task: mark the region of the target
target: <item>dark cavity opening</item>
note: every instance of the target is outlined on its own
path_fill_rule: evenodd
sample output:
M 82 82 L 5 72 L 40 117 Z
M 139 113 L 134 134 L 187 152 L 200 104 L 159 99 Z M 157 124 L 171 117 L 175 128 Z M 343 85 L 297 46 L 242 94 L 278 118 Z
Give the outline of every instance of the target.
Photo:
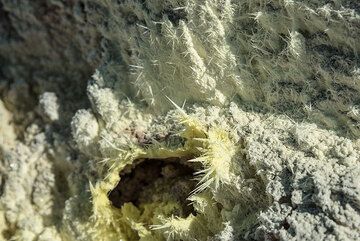
M 114 207 L 120 208 L 124 203 L 131 203 L 138 207 L 143 204 L 169 200 L 175 201 L 181 205 L 181 210 L 177 210 L 174 215 L 185 217 L 194 212 L 193 207 L 187 199 L 190 193 L 195 187 L 197 183 L 194 179 L 193 173 L 195 172 L 194 168 L 186 164 L 186 161 L 179 158 L 168 158 L 166 159 L 140 159 L 134 162 L 135 164 L 127 167 L 119 174 L 121 179 L 117 186 L 113 190 L 109 192 L 108 197 Z

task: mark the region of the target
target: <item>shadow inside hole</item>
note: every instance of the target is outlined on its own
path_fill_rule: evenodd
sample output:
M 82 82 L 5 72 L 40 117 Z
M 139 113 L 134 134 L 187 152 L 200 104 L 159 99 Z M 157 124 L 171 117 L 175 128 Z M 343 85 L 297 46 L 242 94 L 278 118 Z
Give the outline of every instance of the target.
M 166 159 L 143 159 L 135 161 L 136 165 L 131 168 L 127 168 L 119 174 L 121 179 L 117 186 L 113 190 L 109 192 L 108 197 L 114 207 L 120 208 L 124 203 L 131 203 L 138 207 L 143 204 L 169 200 L 175 201 L 181 205 L 181 210 L 177 210 L 176 216 L 185 217 L 191 213 L 196 214 L 192 206 L 187 199 L 191 191 L 193 191 L 197 184 L 193 174 L 196 171 L 190 166 L 183 164 L 185 162 L 178 158 L 168 158 Z

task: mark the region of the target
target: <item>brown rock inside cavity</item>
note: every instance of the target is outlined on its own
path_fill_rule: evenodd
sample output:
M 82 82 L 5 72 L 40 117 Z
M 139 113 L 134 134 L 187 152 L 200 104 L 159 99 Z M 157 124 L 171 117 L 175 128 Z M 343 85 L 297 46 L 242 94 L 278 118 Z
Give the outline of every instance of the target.
M 129 203 L 130 202 L 139 207 L 142 204 L 170 200 L 175 201 L 181 204 L 181 210 L 176 214 L 182 216 L 186 216 L 193 212 L 192 207 L 187 199 L 191 191 L 195 189 L 196 183 L 193 179 L 194 169 L 186 165 L 182 164 L 179 158 L 170 158 L 166 159 L 146 159 L 141 161 L 130 170 L 119 173 L 121 179 L 117 186 L 108 194 L 109 199 L 115 207 L 120 208 L 125 203 Z

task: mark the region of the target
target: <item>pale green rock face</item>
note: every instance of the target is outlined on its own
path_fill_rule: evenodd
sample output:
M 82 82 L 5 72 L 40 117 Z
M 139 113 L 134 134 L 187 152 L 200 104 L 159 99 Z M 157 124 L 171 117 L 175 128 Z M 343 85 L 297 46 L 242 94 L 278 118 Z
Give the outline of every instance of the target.
M 359 71 L 357 54 L 360 49 L 358 41 L 359 7 L 355 1 L 338 1 L 332 3 L 325 1 L 240 1 L 219 0 L 205 1 L 189 0 L 187 1 L 126 1 L 119 3 L 108 1 L 101 3 L 94 1 L 96 15 L 94 23 L 106 25 L 102 31 L 110 48 L 107 55 L 109 64 L 104 66 L 105 71 L 112 71 L 113 67 L 121 63 L 129 69 L 118 76 L 127 86 L 130 82 L 135 88 L 134 93 L 141 92 L 141 98 L 135 98 L 146 103 L 155 112 L 165 112 L 172 108 L 165 96 L 180 104 L 185 100 L 189 103 L 199 102 L 217 105 L 222 105 L 235 101 L 248 110 L 285 114 L 298 121 L 308 120 L 352 138 L 359 138 Z
M 127 0 L 21 1 L 0 0 L 0 240 L 27 240 L 31 241 L 64 240 L 103 241 L 208 240 L 216 241 L 249 240 L 360 240 L 360 71 L 358 54 L 360 50 L 360 4 L 353 0 L 325 1 L 268 0 Z

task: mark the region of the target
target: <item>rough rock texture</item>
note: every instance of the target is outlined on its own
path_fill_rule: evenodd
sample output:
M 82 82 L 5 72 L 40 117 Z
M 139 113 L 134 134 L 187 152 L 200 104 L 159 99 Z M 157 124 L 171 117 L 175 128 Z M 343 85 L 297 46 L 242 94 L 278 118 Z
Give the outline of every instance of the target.
M 22 1 L 0 0 L 0 240 L 167 240 L 360 240 L 360 71 L 358 54 L 360 50 L 360 4 L 353 0 L 326 1 L 264 0 L 122 0 Z M 124 204 L 119 197 L 123 189 L 135 193 L 131 185 L 140 192 L 138 199 Z M 194 189 L 188 170 L 193 171 L 198 183 Z M 141 170 L 152 161 L 154 165 L 142 174 Z M 129 188 L 120 186 L 128 182 Z
M 57 123 L 64 128 L 68 127 L 69 122 L 75 111 L 88 105 L 85 92 L 87 79 L 98 65 L 100 61 L 100 36 L 95 28 L 86 21 L 86 13 L 84 9 L 84 3 L 80 1 L 23 1 L 1 0 L 0 5 L 0 93 L 7 108 L 11 110 L 14 115 L 13 122 L 18 125 L 17 130 L 21 136 L 25 128 L 37 118 L 35 109 L 38 104 L 39 96 L 46 92 L 54 92 L 59 100 L 61 114 Z
M 2 100 L 0 110 L 0 139 L 1 207 L 0 236 L 6 240 L 59 240 L 58 230 L 65 201 L 70 195 L 66 179 L 78 155 L 70 145 L 71 140 L 70 123 L 72 117 L 77 109 L 89 106 L 85 91 L 88 79 L 100 61 L 100 36 L 94 27 L 86 23 L 86 14 L 80 1 L 5 1 L 0 1 L 0 95 Z
M 128 70 L 122 73 L 129 73 L 129 79 L 141 93 L 144 101 L 156 111 L 167 111 L 171 106 L 165 96 L 171 97 L 176 103 L 182 103 L 185 99 L 188 103 L 201 102 L 219 105 L 235 100 L 242 104 L 243 108 L 287 114 L 292 118 L 299 120 L 308 119 L 349 137 L 359 137 L 359 66 L 357 54 L 360 49 L 359 41 L 359 5 L 353 1 L 236 1 L 225 0 L 205 1 L 134 1 L 93 1 L 90 5 L 97 5 L 89 19 L 95 24 L 103 26 L 102 32 L 109 42 L 108 65 L 107 69 L 111 69 L 112 60 L 121 58 Z

